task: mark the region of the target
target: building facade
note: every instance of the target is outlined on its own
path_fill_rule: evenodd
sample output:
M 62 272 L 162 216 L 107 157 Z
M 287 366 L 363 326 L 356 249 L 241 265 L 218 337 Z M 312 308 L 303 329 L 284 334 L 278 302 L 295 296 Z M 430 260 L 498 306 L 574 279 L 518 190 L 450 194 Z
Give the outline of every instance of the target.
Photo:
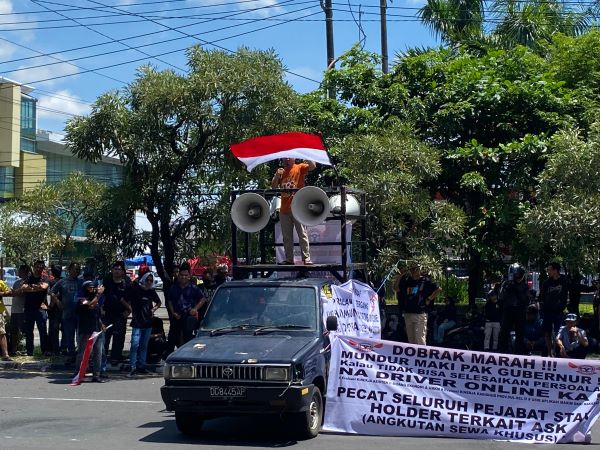
M 74 157 L 64 143 L 62 135 L 43 130 L 37 130 L 36 99 L 31 95 L 33 88 L 5 78 L 0 78 L 0 202 L 17 198 L 25 192 L 43 182 L 58 182 L 73 172 L 78 171 L 107 184 L 116 185 L 122 183 L 122 166 L 117 158 L 105 158 L 96 164 Z M 74 237 L 86 238 L 86 226 L 82 223 L 74 233 Z

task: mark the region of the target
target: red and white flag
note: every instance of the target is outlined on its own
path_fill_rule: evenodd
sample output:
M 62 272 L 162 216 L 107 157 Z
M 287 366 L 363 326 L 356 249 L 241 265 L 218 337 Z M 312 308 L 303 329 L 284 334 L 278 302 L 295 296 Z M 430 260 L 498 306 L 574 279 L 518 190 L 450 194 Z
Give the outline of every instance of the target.
M 72 380 L 71 384 L 72 386 L 79 385 L 85 376 L 94 344 L 98 337 L 102 332 L 94 332 L 88 339 L 86 343 L 80 366 L 79 370 Z
M 99 331 L 94 332 L 88 339 L 85 345 L 84 351 L 81 362 L 79 370 L 72 380 L 70 386 L 75 386 L 80 385 L 85 376 L 94 344 L 100 335 L 109 328 L 112 327 L 112 323 L 103 331 Z M 81 343 L 78 344 L 81 345 Z
M 289 132 L 282 134 L 256 137 L 230 146 L 232 153 L 247 166 L 249 173 L 253 168 L 262 163 L 281 158 L 295 158 L 308 160 L 327 165 L 332 165 L 322 139 L 319 135 L 297 132 Z

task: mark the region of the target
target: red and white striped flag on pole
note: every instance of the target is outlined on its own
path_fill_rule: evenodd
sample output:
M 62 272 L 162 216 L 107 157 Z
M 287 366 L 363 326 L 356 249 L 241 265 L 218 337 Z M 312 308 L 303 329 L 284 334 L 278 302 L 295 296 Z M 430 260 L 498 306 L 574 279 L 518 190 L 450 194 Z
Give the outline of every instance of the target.
M 94 332 L 88 339 L 86 343 L 79 370 L 72 380 L 70 386 L 75 386 L 80 385 L 85 376 L 94 344 L 99 336 L 106 330 L 102 331 Z M 106 329 L 112 327 L 111 323 Z M 95 369 L 99 371 L 99 368 L 95 368 Z M 81 343 L 78 344 L 81 345 Z
M 324 143 L 321 136 L 312 134 L 297 132 L 290 132 L 282 134 L 256 137 L 230 146 L 232 153 L 247 166 L 249 173 L 253 168 L 262 163 L 281 158 L 295 158 L 308 160 L 327 165 L 332 165 Z

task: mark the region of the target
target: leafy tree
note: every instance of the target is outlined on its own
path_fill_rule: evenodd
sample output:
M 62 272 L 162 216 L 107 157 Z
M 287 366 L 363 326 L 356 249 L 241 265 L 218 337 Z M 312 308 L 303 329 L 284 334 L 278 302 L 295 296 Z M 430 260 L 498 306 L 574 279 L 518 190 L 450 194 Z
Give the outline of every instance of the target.
M 367 132 L 348 135 L 331 152 L 340 160 L 339 171 L 346 184 L 366 191 L 368 217 L 367 236 L 371 266 L 380 275 L 399 259 L 418 259 L 430 270 L 434 269 L 440 255 L 448 248 L 457 244 L 456 240 L 462 236 L 464 224 L 464 215 L 461 210 L 446 202 L 433 201 L 425 185 L 440 174 L 441 168 L 437 151 L 414 137 L 414 129 L 391 120 L 384 129 L 372 129 Z
M 548 157 L 546 166 L 539 176 L 539 183 L 531 207 L 525 213 L 522 221 L 519 225 L 520 238 L 528 251 L 542 262 L 557 258 L 565 262 L 567 267 L 593 273 L 597 271 L 600 255 L 600 122 L 592 126 L 587 140 L 576 130 L 568 130 L 557 133 L 550 142 L 551 152 Z
M 227 200 L 230 189 L 245 186 L 253 180 L 267 178 L 264 166 L 254 171 L 253 178 L 243 172 L 228 150 L 230 144 L 253 136 L 288 131 L 294 120 L 295 93 L 283 79 L 283 67 L 273 52 L 253 51 L 242 48 L 233 54 L 194 47 L 188 51 L 189 74 L 181 75 L 169 70 L 158 71 L 150 67 L 140 68 L 137 79 L 123 91 L 107 93 L 97 99 L 89 116 L 74 118 L 67 126 L 66 140 L 75 155 L 95 162 L 104 155 L 118 156 L 124 166 L 124 186 L 129 190 L 123 210 L 124 218 L 130 217 L 132 210 L 143 211 L 152 227 L 149 243 L 151 252 L 160 276 L 168 284 L 181 243 L 189 239 L 204 240 L 213 229 L 226 230 L 229 219 L 223 208 L 218 209 L 223 215 L 217 223 L 218 217 L 211 213 L 217 203 L 213 197 L 204 195 L 217 193 Z
M 571 90 L 565 89 L 563 80 L 557 80 L 548 69 L 548 62 L 522 46 L 511 50 L 493 50 L 477 56 L 464 51 L 452 52 L 443 49 L 406 57 L 398 62 L 393 75 L 393 82 L 401 84 L 410 92 L 406 104 L 407 116 L 414 118 L 416 128 L 423 139 L 442 151 L 442 175 L 430 185 L 432 190 L 451 202 L 462 207 L 469 218 L 466 237 L 467 255 L 469 263 L 469 298 L 472 303 L 478 293 L 482 272 L 486 265 L 500 262 L 501 248 L 513 248 L 513 254 L 517 251 L 515 227 L 521 217 L 535 188 L 535 178 L 543 169 L 547 147 L 546 138 L 563 127 L 582 122 L 581 104 Z
M 462 211 L 448 202 L 433 200 L 426 183 L 433 181 L 440 173 L 439 152 L 414 136 L 416 130 L 398 117 L 405 118 L 408 90 L 400 84 L 390 85 L 391 78 L 378 69 L 378 57 L 354 47 L 340 61 L 340 68 L 326 72 L 322 90 L 305 95 L 302 99 L 301 122 L 307 130 L 322 130 L 343 183 L 366 192 L 368 216 L 367 236 L 370 269 L 382 276 L 400 259 L 418 260 L 431 271 L 439 265 L 440 257 L 448 248 L 461 246 L 456 237 L 462 237 L 464 218 Z M 315 183 L 329 184 L 337 181 L 332 171 L 322 171 L 321 179 Z M 337 94 L 337 99 L 327 99 L 327 91 L 332 86 Z
M 489 3 L 478 0 L 429 0 L 417 13 L 423 22 L 446 43 L 452 46 L 479 49 L 489 46 L 508 49 L 521 45 L 528 47 L 538 52 L 544 52 L 545 48 L 558 33 L 570 36 L 580 35 L 591 29 L 595 19 L 595 13 L 591 7 L 555 0 L 495 0 Z
M 428 0 L 426 4 L 419 10 L 418 14 L 424 24 L 432 30 L 434 34 L 450 45 L 472 41 L 476 42 L 483 40 L 484 30 L 484 20 L 485 14 L 484 10 L 485 2 L 478 0 Z
M 334 148 L 348 146 L 340 135 L 351 131 L 358 135 L 376 135 L 398 120 L 413 130 L 416 137 L 438 149 L 440 171 L 416 181 L 419 189 L 428 188 L 429 198 L 436 196 L 447 204 L 460 207 L 468 217 L 463 239 L 465 255 L 469 262 L 469 298 L 472 303 L 478 293 L 483 270 L 501 263 L 502 252 L 509 248 L 516 257 L 524 256 L 517 244 L 516 228 L 534 195 L 538 176 L 544 168 L 548 151 L 547 139 L 561 128 L 587 124 L 586 110 L 591 98 L 589 90 L 569 88 L 558 74 L 561 66 L 557 63 L 567 54 L 550 49 L 548 60 L 523 47 L 509 50 L 491 50 L 475 55 L 463 50 L 444 49 L 406 52 L 389 76 L 380 75 L 375 67 L 376 58 L 354 49 L 341 61 L 340 68 L 326 75 L 327 82 L 334 85 L 339 96 L 338 104 L 333 105 L 330 100 L 307 108 L 309 118 L 331 124 Z M 403 234 L 401 242 L 414 248 L 429 237 L 428 224 L 417 220 L 417 240 Z M 391 175 L 384 173 L 370 173 L 368 169 L 384 155 L 374 152 L 375 158 L 355 167 L 372 178 L 372 184 Z M 378 230 L 381 237 L 390 236 L 389 231 Z M 352 156 L 344 155 L 341 164 L 352 160 Z M 398 137 L 398 148 L 402 148 L 407 144 Z M 460 218 L 448 209 L 449 217 Z M 460 240 L 454 239 L 454 247 Z
M 56 183 L 44 182 L 27 191 L 15 201 L 13 206 L 30 221 L 43 225 L 49 235 L 54 237 L 50 241 L 59 252 L 59 264 L 62 265 L 65 252 L 71 247 L 73 234 L 77 227 L 85 226 L 88 217 L 94 209 L 99 207 L 99 202 L 106 188 L 104 184 L 86 176 L 80 172 L 74 172 Z
M 15 202 L 11 202 L 0 205 L 0 240 L 3 245 L 7 261 L 15 265 L 24 264 L 30 264 L 35 260 L 40 258 L 44 259 L 55 246 L 59 245 L 61 240 L 59 235 L 52 229 L 48 225 L 44 219 L 34 215 L 23 213 L 16 206 Z

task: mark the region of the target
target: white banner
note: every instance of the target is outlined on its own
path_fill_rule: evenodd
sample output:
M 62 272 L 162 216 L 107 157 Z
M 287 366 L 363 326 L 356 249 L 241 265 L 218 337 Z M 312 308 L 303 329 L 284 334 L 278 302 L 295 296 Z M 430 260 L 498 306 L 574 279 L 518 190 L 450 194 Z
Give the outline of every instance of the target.
M 338 333 L 348 335 L 381 339 L 381 327 L 378 297 L 375 291 L 369 286 L 355 280 L 350 280 L 339 286 L 331 284 L 330 289 L 324 288 L 321 293 L 323 308 L 323 320 L 325 324 L 327 316 L 335 316 L 338 320 Z
M 533 443 L 590 443 L 591 428 L 599 415 L 600 361 L 559 359 L 456 350 L 345 336 L 339 336 L 332 343 L 332 354 L 328 385 L 324 431 L 391 436 L 429 436 L 517 441 Z
M 327 221 L 319 225 L 307 227 L 307 231 L 309 242 L 311 260 L 317 264 L 341 264 L 341 225 L 340 221 L 335 220 L 333 221 Z M 348 258 L 347 262 L 351 264 L 351 251 L 352 221 L 346 221 L 346 237 L 348 245 Z M 295 246 L 294 247 L 294 262 L 299 265 L 302 261 L 297 233 L 294 229 L 293 234 Z M 283 244 L 283 241 L 280 222 L 275 223 L 275 242 L 278 244 Z M 286 259 L 283 245 L 279 245 L 276 248 L 276 259 L 278 263 Z M 335 245 L 310 245 L 321 242 L 335 242 Z

